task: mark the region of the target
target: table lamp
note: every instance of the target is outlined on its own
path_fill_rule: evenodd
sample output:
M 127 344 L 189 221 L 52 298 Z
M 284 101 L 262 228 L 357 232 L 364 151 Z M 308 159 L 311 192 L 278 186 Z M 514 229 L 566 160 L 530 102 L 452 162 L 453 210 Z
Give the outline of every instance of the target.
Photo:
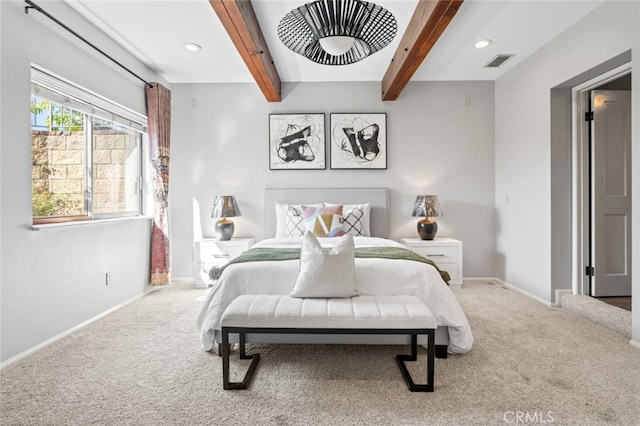
M 239 208 L 234 197 L 232 196 L 216 196 L 213 203 L 213 207 L 211 215 L 212 218 L 222 218 L 215 223 L 215 233 L 218 240 L 226 241 L 231 239 L 234 233 L 234 222 L 226 218 L 231 217 L 236 217 L 241 215 Z
M 417 217 L 422 217 L 422 219 L 418 221 L 417 226 L 418 234 L 422 240 L 432 240 L 435 238 L 437 231 L 437 222 L 431 218 L 435 217 L 442 216 L 442 210 L 441 210 L 437 195 L 421 195 L 416 198 L 412 213 L 412 216 Z

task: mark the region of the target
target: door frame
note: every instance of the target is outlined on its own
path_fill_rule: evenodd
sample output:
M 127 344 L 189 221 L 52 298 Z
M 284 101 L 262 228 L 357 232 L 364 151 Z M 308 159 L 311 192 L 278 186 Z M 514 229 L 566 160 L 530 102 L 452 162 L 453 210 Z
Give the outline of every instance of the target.
M 591 210 L 590 197 L 591 185 L 589 177 L 590 168 L 589 143 L 590 122 L 585 121 L 585 113 L 590 109 L 589 102 L 589 95 L 590 91 L 604 84 L 624 76 L 632 72 L 632 64 L 629 62 L 571 88 L 572 108 L 572 126 L 571 130 L 572 138 L 572 236 L 572 293 L 578 295 L 591 295 L 590 280 L 585 271 L 586 267 L 591 264 L 590 253 L 590 231 L 591 223 L 590 218 Z

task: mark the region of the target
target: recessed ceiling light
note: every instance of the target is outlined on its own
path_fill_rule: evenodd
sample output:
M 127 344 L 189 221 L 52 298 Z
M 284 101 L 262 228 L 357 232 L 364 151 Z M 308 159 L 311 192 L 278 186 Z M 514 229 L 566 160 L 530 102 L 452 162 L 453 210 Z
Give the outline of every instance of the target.
M 188 42 L 183 45 L 186 50 L 192 52 L 197 52 L 201 50 L 202 49 L 200 45 L 194 43 Z
M 484 48 L 492 44 L 492 40 L 488 39 L 484 39 L 476 42 L 474 45 L 475 48 Z

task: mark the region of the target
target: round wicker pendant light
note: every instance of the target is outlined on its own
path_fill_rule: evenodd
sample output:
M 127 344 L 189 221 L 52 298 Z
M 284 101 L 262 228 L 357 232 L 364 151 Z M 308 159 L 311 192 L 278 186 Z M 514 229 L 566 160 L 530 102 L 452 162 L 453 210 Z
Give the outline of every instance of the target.
M 397 23 L 394 16 L 387 10 L 373 3 L 359 0 L 317 0 L 294 9 L 282 18 L 278 26 L 278 34 L 281 41 L 291 50 L 319 64 L 334 65 L 345 65 L 357 62 L 387 46 L 394 38 L 397 32 Z

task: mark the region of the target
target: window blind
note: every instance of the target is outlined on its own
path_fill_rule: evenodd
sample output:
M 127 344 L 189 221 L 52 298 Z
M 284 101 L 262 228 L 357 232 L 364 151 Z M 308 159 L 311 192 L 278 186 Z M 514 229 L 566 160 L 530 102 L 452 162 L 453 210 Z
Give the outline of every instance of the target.
M 38 97 L 49 100 L 72 109 L 146 133 L 147 125 L 147 117 L 107 99 L 89 90 L 75 84 L 39 67 L 32 65 L 31 70 L 32 93 Z

